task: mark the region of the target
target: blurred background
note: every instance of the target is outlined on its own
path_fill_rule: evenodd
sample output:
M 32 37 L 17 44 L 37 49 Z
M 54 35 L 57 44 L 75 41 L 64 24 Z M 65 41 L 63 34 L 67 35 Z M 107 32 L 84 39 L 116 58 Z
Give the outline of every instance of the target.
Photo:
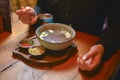
M 11 0 L 11 5 L 13 13 L 14 12 L 22 7 L 29 6 L 34 7 L 36 4 L 37 0 Z

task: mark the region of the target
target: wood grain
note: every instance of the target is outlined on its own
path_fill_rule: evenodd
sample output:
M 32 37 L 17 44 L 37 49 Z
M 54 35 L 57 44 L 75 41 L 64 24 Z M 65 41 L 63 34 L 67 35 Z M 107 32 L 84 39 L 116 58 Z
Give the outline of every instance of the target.
M 32 66 L 27 65 L 21 61 L 19 60 L 14 59 L 12 56 L 12 50 L 17 47 L 17 42 L 22 39 L 27 37 L 28 35 L 27 30 L 28 32 L 28 26 L 23 24 L 18 20 L 16 20 L 15 22 L 14 20 L 13 31 L 15 31 L 11 34 L 5 37 L 6 38 L 0 38 L 4 40 L 1 40 L 0 43 L 0 80 L 109 80 L 109 79 L 114 73 L 120 64 L 120 51 L 119 51 L 112 57 L 101 66 L 100 67 L 100 71 L 96 72 L 96 74 L 92 75 L 94 73 L 90 72 L 86 74 L 85 74 L 82 72 L 80 70 L 76 62 L 76 59 L 79 54 L 85 54 L 94 43 L 100 39 L 100 38 L 97 37 L 92 35 L 81 32 L 77 32 L 76 38 L 75 38 L 74 42 L 78 49 L 77 55 L 73 55 L 70 59 L 65 62 L 64 63 L 57 66 L 48 67 Z M 3 35 L 5 35 L 4 33 Z M 99 68 L 98 69 L 99 71 Z
M 2 16 L 0 16 L 0 35 L 4 30 L 3 29 L 3 25 Z

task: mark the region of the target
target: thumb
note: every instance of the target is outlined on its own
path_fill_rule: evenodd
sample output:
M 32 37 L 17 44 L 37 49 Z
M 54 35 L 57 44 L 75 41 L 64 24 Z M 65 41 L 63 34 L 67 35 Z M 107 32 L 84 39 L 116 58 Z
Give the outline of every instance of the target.
M 95 47 L 91 47 L 89 51 L 82 57 L 83 60 L 87 60 L 91 58 L 95 58 L 94 57 L 97 53 L 95 49 L 93 48 Z

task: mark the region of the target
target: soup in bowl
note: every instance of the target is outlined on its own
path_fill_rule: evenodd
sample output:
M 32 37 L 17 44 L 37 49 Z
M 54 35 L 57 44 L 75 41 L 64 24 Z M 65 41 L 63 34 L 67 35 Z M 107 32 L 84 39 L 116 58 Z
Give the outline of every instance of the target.
M 47 49 L 54 50 L 62 50 L 68 47 L 73 43 L 73 39 L 75 38 L 76 33 L 74 29 L 72 27 L 65 24 L 57 23 L 47 23 L 49 24 L 44 24 L 37 28 L 36 31 L 36 35 L 41 45 Z

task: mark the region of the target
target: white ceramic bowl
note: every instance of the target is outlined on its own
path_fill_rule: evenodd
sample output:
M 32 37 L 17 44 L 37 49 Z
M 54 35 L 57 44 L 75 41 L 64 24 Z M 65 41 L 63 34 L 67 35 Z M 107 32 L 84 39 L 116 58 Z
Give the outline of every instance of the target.
M 76 34 L 75 30 L 71 27 L 67 25 L 59 23 L 50 23 L 48 24 L 44 24 L 37 28 L 36 31 L 36 35 L 41 45 L 46 48 L 52 50 L 57 50 L 55 51 L 62 50 L 68 47 L 72 44 L 73 40 L 74 39 Z M 53 37 L 50 37 L 50 33 L 52 36 Z

